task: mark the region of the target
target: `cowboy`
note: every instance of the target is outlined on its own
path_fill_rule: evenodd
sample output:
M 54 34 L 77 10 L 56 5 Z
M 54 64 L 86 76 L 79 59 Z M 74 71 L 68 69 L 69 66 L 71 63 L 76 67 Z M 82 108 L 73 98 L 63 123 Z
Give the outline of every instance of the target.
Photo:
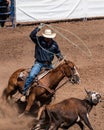
M 54 55 L 56 55 L 56 56 L 59 60 L 59 61 L 63 59 L 63 57 L 57 43 L 52 39 L 56 37 L 56 33 L 53 33 L 51 29 L 45 29 L 44 33 L 42 33 L 42 36 L 38 36 L 36 35 L 45 25 L 46 24 L 41 24 L 33 30 L 30 35 L 31 40 L 35 43 L 35 62 L 26 80 L 23 90 L 23 94 L 25 95 L 28 93 L 26 93 L 29 87 L 33 81 L 39 73 L 43 67 L 46 68 L 52 69 L 53 68 L 52 64 L 53 58 L 54 60 Z

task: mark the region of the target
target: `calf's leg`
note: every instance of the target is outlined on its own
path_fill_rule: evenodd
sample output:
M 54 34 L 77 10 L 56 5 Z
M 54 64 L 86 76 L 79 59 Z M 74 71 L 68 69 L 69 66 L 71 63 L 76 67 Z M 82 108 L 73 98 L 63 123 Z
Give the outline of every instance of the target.
M 88 119 L 87 114 L 82 114 L 81 117 L 84 122 L 90 130 L 94 130 L 93 129 Z
M 82 122 L 80 121 L 78 122 L 77 123 L 81 129 L 82 130 L 84 130 L 84 126 Z
M 52 123 L 49 129 L 50 130 L 58 130 L 58 129 L 60 125 L 58 124 Z

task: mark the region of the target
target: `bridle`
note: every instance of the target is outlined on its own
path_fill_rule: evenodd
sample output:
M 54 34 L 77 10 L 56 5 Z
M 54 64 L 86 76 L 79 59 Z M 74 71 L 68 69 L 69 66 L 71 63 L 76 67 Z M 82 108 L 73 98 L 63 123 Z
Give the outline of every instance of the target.
M 73 77 L 74 77 L 74 73 L 73 72 L 74 68 L 72 68 L 66 63 L 68 66 L 70 70 L 71 74 L 71 76 L 67 76 L 67 75 L 63 69 L 61 67 L 61 72 L 63 73 L 65 77 L 67 77 L 66 81 L 57 87 L 54 91 L 55 92 L 56 91 L 68 82 L 70 81 L 72 82 L 74 81 L 71 81 Z
M 69 77 L 62 68 L 60 69 L 62 73 L 63 73 L 65 77 L 67 77 L 66 81 L 57 87 L 54 91 L 54 92 L 60 88 L 68 82 L 71 81 L 73 83 L 74 83 L 73 80 L 74 77 L 77 73 L 72 72 L 75 71 L 75 66 L 72 68 L 70 67 L 66 60 L 65 61 L 65 62 L 68 66 L 69 70 L 70 68 L 71 75 Z

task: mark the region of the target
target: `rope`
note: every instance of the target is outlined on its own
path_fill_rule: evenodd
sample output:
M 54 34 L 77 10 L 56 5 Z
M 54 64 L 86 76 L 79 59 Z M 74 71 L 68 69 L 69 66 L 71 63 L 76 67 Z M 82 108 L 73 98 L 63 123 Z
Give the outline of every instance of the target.
M 46 25 L 44 26 L 47 26 L 53 30 L 55 30 L 55 32 L 59 34 L 59 35 L 65 39 L 74 46 L 78 48 L 80 50 L 85 54 L 87 55 L 85 56 L 87 56 L 91 57 L 92 55 L 90 50 L 87 46 L 82 39 L 75 34 L 67 30 L 62 29 L 64 28 L 57 27 L 55 26 L 55 28 L 51 26 L 51 25 L 44 24 Z M 61 33 L 56 29 L 54 29 L 57 28 L 63 30 L 71 34 L 77 38 L 77 39 L 81 41 L 81 42 L 85 47 L 88 51 L 89 55 L 86 54 L 86 52 L 81 49 L 78 45 L 71 41 L 71 40 Z M 37 36 L 38 45 L 45 51 L 54 55 L 54 54 L 57 55 L 57 54 L 51 52 L 45 49 L 41 46 L 39 42 L 38 38 Z
M 56 54 L 44 48 L 40 45 L 38 37 L 36 37 L 38 44 L 42 49 L 48 53 L 50 53 L 54 55 L 59 55 L 57 54 Z
M 79 37 L 75 34 L 69 31 L 59 27 L 54 26 L 56 27 L 55 28 L 51 26 L 51 25 L 44 24 L 46 25 L 44 26 L 47 26 L 53 30 L 55 30 L 55 32 L 59 34 L 59 35 L 65 39 L 74 46 L 78 48 L 80 50 L 87 56 L 91 57 L 92 55 L 90 50 L 80 37 Z M 71 40 L 61 33 L 56 29 L 54 29 L 57 28 L 63 30 L 71 34 L 77 38 L 77 39 L 81 41 L 81 43 L 85 46 L 89 53 L 89 55 L 87 55 L 85 51 L 81 49 L 78 45 L 71 41 Z M 18 8 L 19 10 L 31 18 L 35 20 L 37 20 L 40 21 L 29 14 L 23 11 L 22 9 Z M 55 54 L 56 56 L 56 54 L 49 51 L 45 49 L 39 44 L 40 47 L 45 51 L 54 55 Z M 37 39 L 38 43 L 39 43 L 38 37 Z M 79 5 L 80 0 L 78 3 Z
M 53 96 L 54 97 L 56 91 L 63 86 L 70 80 L 68 78 L 64 83 L 57 87 L 56 88 L 52 93 L 50 93 L 49 97 Z
M 58 28 L 67 32 L 71 34 L 81 41 L 81 42 L 85 47 L 88 51 L 89 52 L 89 56 L 92 56 L 92 54 L 90 50 L 83 40 L 78 36 L 76 34 L 62 28 L 56 27 L 57 28 Z M 83 51 L 84 52 L 78 45 L 73 44 L 78 47 L 79 47 L 79 49 Z
M 66 81 L 55 89 L 55 91 L 62 87 L 64 85 L 70 80 L 68 78 Z
M 65 39 L 74 46 L 78 48 L 80 50 L 85 54 L 87 55 L 85 56 L 87 56 L 91 57 L 92 55 L 91 51 L 90 50 L 87 45 L 86 45 L 82 39 L 75 34 L 67 30 L 62 29 L 64 28 L 57 27 L 55 26 L 55 28 L 51 26 L 51 25 L 44 24 L 53 30 L 55 30 L 55 32 L 59 34 L 59 35 Z M 63 30 L 71 34 L 77 38 L 77 39 L 81 41 L 81 42 L 85 47 L 88 51 L 89 55 L 86 54 L 86 52 L 81 49 L 78 45 L 71 41 L 71 40 L 61 33 L 56 29 L 54 29 L 57 28 Z M 57 54 L 51 52 L 45 49 L 41 46 L 39 42 L 38 38 L 37 36 L 38 45 L 45 51 L 54 55 L 54 54 L 57 55 Z
M 90 50 L 87 45 L 86 45 L 82 39 L 75 34 L 69 31 L 59 27 L 54 26 L 56 27 L 55 28 L 53 27 L 50 25 L 45 25 L 49 27 L 53 30 L 55 30 L 55 32 L 56 32 L 62 37 L 65 39 L 74 46 L 78 48 L 80 49 L 78 50 L 80 50 L 85 54 L 88 56 L 85 51 L 82 50 L 78 45 L 71 41 L 71 40 L 61 33 L 56 29 L 54 29 L 57 28 L 63 30 L 71 34 L 77 38 L 77 39 L 81 41 L 81 42 L 85 47 L 88 51 L 89 53 L 89 57 L 93 56 L 92 55 Z

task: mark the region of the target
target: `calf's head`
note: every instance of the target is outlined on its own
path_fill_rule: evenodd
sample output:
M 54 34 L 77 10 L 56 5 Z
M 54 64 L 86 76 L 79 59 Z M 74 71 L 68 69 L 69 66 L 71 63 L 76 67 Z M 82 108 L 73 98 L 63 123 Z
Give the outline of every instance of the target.
M 97 105 L 101 100 L 101 96 L 98 92 L 92 91 L 87 91 L 85 88 L 86 94 L 87 92 L 87 97 L 88 101 L 92 103 L 93 105 Z

